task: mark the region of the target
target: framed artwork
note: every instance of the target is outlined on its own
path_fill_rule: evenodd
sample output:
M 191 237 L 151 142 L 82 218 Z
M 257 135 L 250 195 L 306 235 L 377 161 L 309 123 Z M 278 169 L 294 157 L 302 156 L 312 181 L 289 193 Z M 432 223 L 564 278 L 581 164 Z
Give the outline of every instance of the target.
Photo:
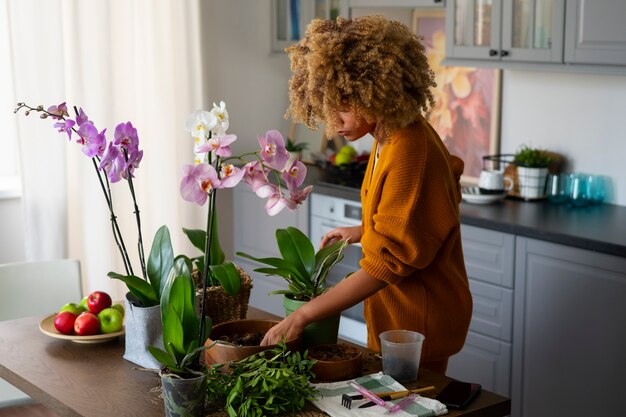
M 500 85 L 501 71 L 496 69 L 444 66 L 442 62 L 445 57 L 445 12 L 441 10 L 426 11 L 417 9 L 413 13 L 413 31 L 422 38 L 430 66 L 435 74 L 437 86 L 433 91 L 436 103 L 430 114 L 428 119 L 451 153 L 463 159 L 465 166 L 462 178 L 463 183 L 476 184 L 482 168 L 482 156 L 497 154 L 499 150 L 500 96 Z

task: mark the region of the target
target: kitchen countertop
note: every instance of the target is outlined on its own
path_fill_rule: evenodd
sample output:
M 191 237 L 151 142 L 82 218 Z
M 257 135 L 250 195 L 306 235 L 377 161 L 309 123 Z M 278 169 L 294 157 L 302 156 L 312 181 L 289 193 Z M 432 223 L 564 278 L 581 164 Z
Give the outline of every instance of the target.
M 529 201 L 508 197 L 502 201 L 492 204 L 483 205 L 461 202 L 461 224 L 470 225 L 589 250 L 622 257 L 626 257 L 626 207 L 608 204 L 604 204 L 578 208 L 551 204 L 547 200 Z M 308 181 L 314 185 L 313 192 L 354 201 L 360 201 L 360 189 L 320 183 L 318 181 L 323 178 L 323 172 L 318 167 L 309 167 Z

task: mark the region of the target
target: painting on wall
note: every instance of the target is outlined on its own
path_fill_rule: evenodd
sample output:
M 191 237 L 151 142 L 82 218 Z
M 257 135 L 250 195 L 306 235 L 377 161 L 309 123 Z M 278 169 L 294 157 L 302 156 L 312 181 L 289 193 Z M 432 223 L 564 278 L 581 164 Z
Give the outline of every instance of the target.
M 500 70 L 490 69 L 444 66 L 442 62 L 445 57 L 445 11 L 430 11 L 416 10 L 413 14 L 413 31 L 422 38 L 430 65 L 436 76 L 437 87 L 433 91 L 436 102 L 429 116 L 429 121 L 438 133 L 451 153 L 463 159 L 465 167 L 462 179 L 464 183 L 476 183 L 482 169 L 483 156 L 497 154 L 499 149 L 500 93 Z

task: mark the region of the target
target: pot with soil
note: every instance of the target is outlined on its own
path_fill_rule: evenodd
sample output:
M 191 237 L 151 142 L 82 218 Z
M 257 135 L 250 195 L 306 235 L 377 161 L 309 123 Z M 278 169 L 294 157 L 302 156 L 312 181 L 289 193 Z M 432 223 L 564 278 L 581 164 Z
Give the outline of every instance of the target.
M 308 351 L 308 359 L 314 359 L 317 361 L 311 369 L 315 376 L 315 381 L 338 381 L 350 379 L 361 376 L 362 372 L 363 356 L 360 349 L 346 344 L 339 343 L 337 344 L 330 344 L 318 345 L 310 347 Z
M 259 346 L 266 332 L 280 322 L 273 320 L 261 320 L 243 319 L 241 320 L 234 320 L 218 324 L 212 328 L 211 333 L 204 346 L 209 346 L 216 342 L 213 346 L 207 349 L 204 353 L 204 359 L 207 364 L 212 364 L 225 363 L 231 361 L 237 361 L 262 351 L 277 347 L 277 345 Z M 301 343 L 301 336 L 287 341 L 286 342 L 287 350 L 292 351 L 299 351 Z

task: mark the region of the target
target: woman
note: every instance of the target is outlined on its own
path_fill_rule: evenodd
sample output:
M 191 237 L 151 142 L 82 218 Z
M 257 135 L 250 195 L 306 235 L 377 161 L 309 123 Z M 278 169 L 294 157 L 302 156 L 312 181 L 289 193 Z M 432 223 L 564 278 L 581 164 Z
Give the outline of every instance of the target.
M 337 132 L 352 143 L 370 132 L 376 139 L 361 189 L 362 226 L 340 228 L 327 232 L 321 243 L 322 247 L 336 239 L 348 239 L 350 243 L 361 242 L 363 254 L 359 269 L 326 293 L 311 301 L 283 320 L 268 332 L 262 344 L 271 344 L 300 333 L 307 324 L 341 311 L 364 300 L 369 349 L 380 351 L 379 333 L 392 329 L 414 330 L 425 335 L 420 366 L 444 373 L 447 367 L 448 358 L 462 348 L 470 321 L 472 304 L 462 253 L 459 216 L 461 160 L 449 154 L 444 144 L 423 116 L 434 103 L 430 88 L 436 85 L 421 43 L 407 27 L 378 15 L 332 21 L 315 20 L 309 25 L 306 36 L 301 42 L 287 49 L 291 60 L 290 103 L 288 115 L 314 129 L 317 120 L 324 121 L 329 136 Z

